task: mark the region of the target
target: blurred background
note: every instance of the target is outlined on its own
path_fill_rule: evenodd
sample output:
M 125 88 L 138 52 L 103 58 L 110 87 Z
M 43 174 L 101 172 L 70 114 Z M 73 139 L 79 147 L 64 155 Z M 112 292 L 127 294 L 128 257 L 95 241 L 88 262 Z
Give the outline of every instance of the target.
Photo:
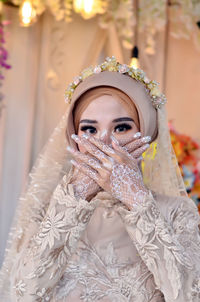
M 27 176 L 38 154 L 44 145 L 52 131 L 65 111 L 64 91 L 68 83 L 86 67 L 100 63 L 108 56 L 114 55 L 121 63 L 132 64 L 135 68 L 139 67 L 145 71 L 148 77 L 159 82 L 162 92 L 166 94 L 168 101 L 167 106 L 170 132 L 173 144 L 189 195 L 200 208 L 200 152 L 199 148 L 200 136 L 200 0 L 59 0 L 16 0 L 10 1 L 0 0 L 0 156 L 0 265 L 3 259 L 7 235 L 11 224 L 18 198 L 25 187 Z

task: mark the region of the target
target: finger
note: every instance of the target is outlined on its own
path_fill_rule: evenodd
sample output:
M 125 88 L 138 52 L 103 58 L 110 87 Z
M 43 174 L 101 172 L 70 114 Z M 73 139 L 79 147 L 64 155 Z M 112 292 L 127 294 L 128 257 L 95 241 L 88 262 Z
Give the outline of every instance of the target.
M 121 157 L 124 157 L 125 155 L 125 159 L 127 156 L 132 162 L 135 161 L 136 161 L 137 164 L 137 162 L 136 158 L 135 158 L 130 154 L 126 148 L 121 146 L 113 140 L 113 137 L 112 139 L 112 143 L 113 147 L 117 152 L 119 154 L 119 158 L 121 153 Z M 120 160 L 117 161 L 120 163 Z
M 87 155 L 78 151 L 77 151 L 69 146 L 68 145 L 67 149 L 75 158 L 78 162 L 80 161 L 100 173 L 103 168 L 104 168 L 101 162 L 97 159 L 89 155 Z M 112 170 L 112 165 L 111 168 Z
M 107 155 L 111 157 L 113 157 L 114 154 L 115 156 L 115 152 L 112 147 L 109 146 L 102 141 L 94 137 L 85 136 L 90 142 L 96 146 L 96 147 Z
M 130 154 L 131 153 L 142 146 L 147 143 L 150 143 L 151 142 L 151 138 L 150 136 L 146 136 L 140 139 L 138 139 L 129 143 L 124 146 L 127 150 Z
M 89 167 L 84 163 L 79 163 L 72 159 L 71 162 L 74 166 L 86 175 L 88 176 L 95 181 L 98 182 L 99 179 L 98 174 L 97 172 Z
M 115 155 L 115 151 L 107 145 L 100 141 L 91 137 L 91 140 L 90 140 L 88 135 L 84 135 L 81 137 L 80 137 L 76 135 L 72 135 L 72 137 L 75 141 L 79 143 L 83 142 L 83 145 L 84 147 L 89 153 L 102 162 L 104 168 L 105 168 L 108 170 L 112 170 L 113 165 L 115 160 L 119 161 L 121 159 L 120 158 L 116 153 Z M 103 151 L 101 151 L 98 147 L 93 144 L 94 141 L 99 147 L 102 146 Z M 106 155 L 104 152 L 105 151 L 108 151 L 106 152 L 113 156 L 111 157 Z M 98 170 L 99 174 L 100 172 L 103 178 L 103 176 L 102 171 Z
M 125 138 L 120 138 L 119 141 L 118 141 L 121 146 L 125 146 L 127 144 L 133 142 L 131 141 L 135 141 L 135 140 L 140 138 L 141 136 L 141 132 L 138 132 L 134 134 L 133 137 L 126 139 L 128 138 L 123 139 Z
M 147 142 L 152 139 L 151 138 L 150 136 L 144 137 L 143 138 L 138 140 L 134 142 L 138 147 L 137 149 L 132 152 L 130 152 L 130 148 L 129 150 L 125 145 L 124 147 L 120 146 L 117 140 L 112 135 L 111 137 L 114 149 L 118 150 L 117 151 L 127 155 L 128 156 L 133 160 L 137 160 L 137 163 L 140 164 L 143 159 L 142 155 L 150 145 L 145 143 L 145 141 Z
M 142 160 L 143 162 L 143 157 L 141 156 L 140 155 L 137 159 L 138 166 L 140 163 L 141 165 Z
M 135 158 L 137 158 L 143 154 L 150 146 L 149 144 L 146 144 L 142 146 L 136 150 L 131 153 L 131 155 Z
M 74 134 L 70 137 L 75 140 L 76 143 L 80 144 L 92 155 L 98 159 L 103 162 L 104 161 L 109 160 L 106 154 L 99 149 L 87 139 L 84 137 L 88 137 L 85 135 L 84 135 L 80 137 L 77 135 Z
M 125 148 L 127 147 L 124 147 L 120 146 L 119 142 L 117 140 L 114 136 L 111 135 L 112 145 L 115 150 L 127 156 L 127 155 L 131 155 L 127 152 L 129 151 Z

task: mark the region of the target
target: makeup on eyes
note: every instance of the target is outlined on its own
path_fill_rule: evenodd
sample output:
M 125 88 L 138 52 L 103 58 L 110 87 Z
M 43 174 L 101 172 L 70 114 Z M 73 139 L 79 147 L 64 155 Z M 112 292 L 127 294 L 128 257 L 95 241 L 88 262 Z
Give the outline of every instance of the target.
M 97 132 L 96 128 L 90 125 L 83 125 L 85 126 L 81 126 L 80 130 L 83 132 L 93 134 L 97 133 Z
M 132 129 L 132 126 L 130 124 L 126 123 L 121 123 L 123 124 L 118 124 L 116 127 L 115 125 L 114 132 L 118 133 L 127 131 Z
M 112 133 L 118 133 L 118 134 L 126 132 L 132 129 L 132 125 L 130 123 L 134 122 L 134 120 L 132 118 L 128 117 L 121 117 L 113 120 L 112 123 L 116 124 L 117 122 L 117 125 L 115 125 L 113 130 Z M 80 121 L 80 126 L 79 126 L 81 131 L 87 133 L 92 134 L 96 134 L 97 132 L 97 127 L 94 126 L 94 124 L 98 124 L 98 121 L 94 120 L 86 119 L 84 119 Z M 81 125 L 82 124 L 84 125 Z
M 119 124 L 115 126 L 112 132 L 115 133 L 120 133 L 124 132 L 123 133 L 127 131 L 132 129 L 132 126 L 130 124 L 126 123 L 119 123 Z M 80 129 L 83 133 L 84 132 L 92 134 L 96 134 L 97 132 L 97 131 L 96 127 L 89 125 L 83 125 L 83 127 L 82 125 Z

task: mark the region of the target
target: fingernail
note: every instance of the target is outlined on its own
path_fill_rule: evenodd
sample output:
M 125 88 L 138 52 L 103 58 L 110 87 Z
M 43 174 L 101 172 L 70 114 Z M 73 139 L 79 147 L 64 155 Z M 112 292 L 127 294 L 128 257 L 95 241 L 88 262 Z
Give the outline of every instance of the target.
M 73 165 L 77 166 L 77 164 L 75 160 L 71 159 L 70 161 Z
M 66 150 L 67 148 L 67 151 L 71 152 L 75 152 L 75 149 L 69 146 L 67 146 Z
M 119 143 L 117 139 L 112 135 L 110 136 L 112 140 L 115 144 L 119 145 Z
M 143 141 L 141 142 L 147 143 L 151 141 L 151 136 L 146 136 L 141 139 Z
M 141 136 L 141 132 L 136 132 L 138 133 L 135 133 L 133 137 L 135 138 L 139 138 Z
M 84 133 L 81 137 L 86 138 L 84 139 L 89 139 L 90 136 L 88 134 Z
M 146 149 L 150 147 L 150 144 L 145 144 L 144 147 Z
M 73 140 L 78 141 L 80 140 L 78 136 L 79 135 L 73 134 L 72 133 L 71 137 Z

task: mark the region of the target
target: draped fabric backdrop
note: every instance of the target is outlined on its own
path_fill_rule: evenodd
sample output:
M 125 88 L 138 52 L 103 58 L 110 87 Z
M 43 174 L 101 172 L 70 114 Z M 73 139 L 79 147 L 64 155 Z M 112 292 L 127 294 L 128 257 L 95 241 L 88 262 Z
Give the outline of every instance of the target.
M 6 106 L 0 119 L 0 263 L 2 262 L 7 236 L 18 199 L 25 186 L 27 176 L 38 154 L 65 110 L 64 95 L 64 90 L 66 86 L 81 70 L 104 60 L 105 56 L 115 55 L 120 62 L 129 63 L 130 51 L 123 49 L 114 25 L 110 24 L 109 28 L 101 29 L 98 25 L 96 18 L 86 21 L 76 15 L 72 23 L 58 22 L 48 13 L 44 14 L 36 24 L 29 28 L 23 28 L 19 26 L 18 17 L 18 12 L 16 8 L 7 8 L 7 12 L 12 23 L 8 27 L 7 46 L 10 56 L 11 70 L 7 72 L 3 88 Z M 200 139 L 200 120 L 199 116 L 200 106 L 199 86 L 200 82 L 200 52 L 196 50 L 192 41 L 186 40 L 176 40 L 169 35 L 170 23 L 163 32 L 156 35 L 156 55 L 147 55 L 144 51 L 145 38 L 143 33 L 139 33 L 140 67 L 145 70 L 148 76 L 158 81 L 168 98 L 168 111 L 169 119 L 173 119 L 175 127 L 181 132 L 191 135 L 196 139 Z

